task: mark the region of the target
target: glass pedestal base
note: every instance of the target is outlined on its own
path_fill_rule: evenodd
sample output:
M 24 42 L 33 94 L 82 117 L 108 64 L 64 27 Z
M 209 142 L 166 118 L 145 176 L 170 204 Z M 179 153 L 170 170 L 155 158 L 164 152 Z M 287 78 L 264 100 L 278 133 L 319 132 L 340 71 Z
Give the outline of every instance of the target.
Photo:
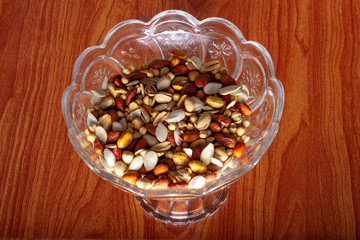
M 187 225 L 185 224 L 201 221 L 209 216 L 213 215 L 226 200 L 229 192 L 229 187 L 224 188 L 208 195 L 202 197 L 189 199 L 177 200 L 154 200 L 149 198 L 135 197 L 135 198 L 139 203 L 142 209 L 149 215 L 160 221 L 167 223 L 170 223 L 174 225 Z

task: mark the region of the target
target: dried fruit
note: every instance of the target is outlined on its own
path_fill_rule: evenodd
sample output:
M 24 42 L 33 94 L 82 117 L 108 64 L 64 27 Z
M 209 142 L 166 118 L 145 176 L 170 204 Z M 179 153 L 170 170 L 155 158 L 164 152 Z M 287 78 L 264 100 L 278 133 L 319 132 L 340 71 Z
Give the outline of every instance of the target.
M 127 147 L 128 146 L 129 146 L 133 139 L 132 133 L 128 131 L 124 131 L 120 136 L 117 142 L 117 146 L 122 149 Z
M 186 142 L 191 143 L 197 140 L 198 138 L 199 140 L 199 132 L 195 131 L 189 131 L 185 132 L 182 136 L 182 139 Z
M 172 148 L 175 148 L 177 145 L 175 141 L 174 134 L 172 133 L 168 135 L 167 138 L 167 139 L 170 143 Z
M 120 148 L 116 147 L 113 149 L 113 152 L 117 161 L 121 161 L 122 159 L 122 150 Z
M 215 139 L 222 145 L 228 148 L 234 148 L 236 143 L 237 143 L 236 139 L 231 135 L 230 134 L 222 133 L 218 133 L 214 135 Z

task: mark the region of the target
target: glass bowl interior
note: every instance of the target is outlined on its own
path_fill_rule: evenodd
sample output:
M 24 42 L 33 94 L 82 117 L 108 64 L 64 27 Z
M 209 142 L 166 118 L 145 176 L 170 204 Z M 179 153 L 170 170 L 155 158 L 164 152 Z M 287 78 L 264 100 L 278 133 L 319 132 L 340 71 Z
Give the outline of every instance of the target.
M 281 82 L 276 79 L 273 64 L 270 56 L 266 49 L 258 43 L 245 40 L 239 29 L 229 21 L 219 18 L 208 18 L 200 22 L 186 12 L 171 10 L 160 13 L 147 23 L 136 20 L 130 20 L 122 22 L 109 31 L 101 45 L 88 48 L 78 57 L 74 67 L 71 85 L 65 91 L 62 98 L 62 107 L 69 137 L 74 148 L 78 154 L 95 173 L 115 186 L 140 197 L 166 199 L 180 199 L 200 197 L 225 187 L 237 180 L 257 164 L 272 142 L 277 132 L 284 104 L 284 92 Z M 189 57 L 196 56 L 204 62 L 216 59 L 220 61 L 221 65 L 227 67 L 233 78 L 249 87 L 250 96 L 247 102 L 252 110 L 252 115 L 248 118 L 251 123 L 246 132 L 251 138 L 247 145 L 246 151 L 233 168 L 228 168 L 218 180 L 202 189 L 143 190 L 124 181 L 113 173 L 106 171 L 101 164 L 99 159 L 92 146 L 87 142 L 84 130 L 87 126 L 87 118 L 86 109 L 91 106 L 91 89 L 100 87 L 105 76 L 109 77 L 122 72 L 123 68 L 131 64 L 141 65 L 155 58 L 169 58 L 173 49 L 183 50 Z

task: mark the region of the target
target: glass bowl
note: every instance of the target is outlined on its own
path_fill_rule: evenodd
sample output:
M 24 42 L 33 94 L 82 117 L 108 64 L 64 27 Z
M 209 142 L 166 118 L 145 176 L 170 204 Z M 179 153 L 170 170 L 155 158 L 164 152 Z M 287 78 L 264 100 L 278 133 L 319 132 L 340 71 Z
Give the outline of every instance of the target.
M 277 133 L 284 103 L 284 92 L 281 82 L 276 79 L 272 60 L 268 52 L 261 44 L 251 41 L 246 41 L 241 32 L 233 23 L 221 18 L 210 18 L 200 21 L 184 11 L 170 10 L 159 13 L 147 23 L 136 20 L 130 20 L 119 23 L 109 31 L 101 45 L 90 47 L 83 51 L 77 59 L 73 71 L 71 84 L 64 92 L 62 98 L 62 110 L 68 130 L 68 136 L 75 150 L 87 165 L 98 175 L 116 187 L 135 195 L 143 210 L 157 219 L 174 224 L 184 224 L 202 220 L 216 212 L 221 204 L 226 200 L 229 186 L 254 167 L 268 149 Z M 246 144 L 246 151 L 238 161 L 233 162 L 232 168 L 226 169 L 222 177 L 202 189 L 186 189 L 144 190 L 130 184 L 114 174 L 105 170 L 91 144 L 87 142 L 84 130 L 87 126 L 87 116 L 86 109 L 91 106 L 91 89 L 100 87 L 105 76 L 109 77 L 122 72 L 122 69 L 130 64 L 143 64 L 155 58 L 169 58 L 173 49 L 183 50 L 187 56 L 197 56 L 204 62 L 216 59 L 220 61 L 221 65 L 227 67 L 229 72 L 236 81 L 248 85 L 250 92 L 250 96 L 247 102 L 253 112 L 249 119 L 251 123 L 246 132 L 252 139 Z

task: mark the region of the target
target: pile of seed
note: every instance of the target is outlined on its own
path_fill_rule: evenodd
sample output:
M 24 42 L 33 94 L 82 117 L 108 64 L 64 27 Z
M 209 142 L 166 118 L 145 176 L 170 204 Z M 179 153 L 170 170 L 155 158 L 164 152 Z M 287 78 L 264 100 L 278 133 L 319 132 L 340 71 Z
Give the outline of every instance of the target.
M 215 60 L 203 64 L 199 58 L 195 57 L 187 58 L 183 52 L 174 49 L 169 60 L 161 59 L 155 59 L 142 66 L 136 66 L 132 65 L 122 71 L 122 75 L 115 75 L 109 79 L 105 77 L 101 89 L 92 89 L 93 96 L 91 101 L 94 106 L 88 109 L 88 127 L 85 131 L 88 141 L 92 142 L 95 150 L 99 154 L 100 160 L 106 170 L 112 171 L 126 181 L 144 189 L 189 188 L 201 188 L 219 178 L 226 168 L 235 166 L 237 160 L 243 153 L 245 149 L 245 144 L 250 138 L 245 133 L 245 128 L 251 124 L 245 119 L 252 112 L 245 102 L 250 94 L 247 86 L 237 83 L 228 73 L 227 68 L 221 67 L 219 61 Z

